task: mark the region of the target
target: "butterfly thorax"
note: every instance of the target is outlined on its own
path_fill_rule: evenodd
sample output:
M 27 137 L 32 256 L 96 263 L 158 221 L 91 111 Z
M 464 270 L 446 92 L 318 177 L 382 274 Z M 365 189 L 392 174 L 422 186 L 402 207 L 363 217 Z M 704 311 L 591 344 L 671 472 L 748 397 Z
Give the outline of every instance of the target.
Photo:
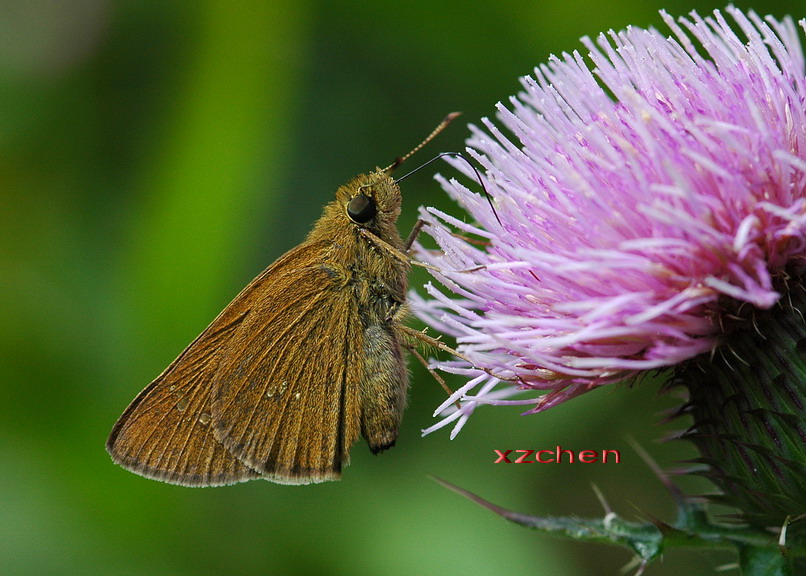
M 321 264 L 336 283 L 341 283 L 353 290 L 358 301 L 365 304 L 362 314 L 369 323 L 381 323 L 388 320 L 403 305 L 408 287 L 407 275 L 410 267 L 408 263 L 397 256 L 405 253 L 404 245 L 395 223 L 400 213 L 401 197 L 399 188 L 392 178 L 380 170 L 373 173 L 358 176 L 338 189 L 335 200 L 325 207 L 324 213 L 309 235 L 307 242 L 322 245 L 320 254 Z M 354 215 L 358 222 L 350 215 L 351 200 L 363 195 L 374 207 L 374 213 L 364 223 L 362 214 Z

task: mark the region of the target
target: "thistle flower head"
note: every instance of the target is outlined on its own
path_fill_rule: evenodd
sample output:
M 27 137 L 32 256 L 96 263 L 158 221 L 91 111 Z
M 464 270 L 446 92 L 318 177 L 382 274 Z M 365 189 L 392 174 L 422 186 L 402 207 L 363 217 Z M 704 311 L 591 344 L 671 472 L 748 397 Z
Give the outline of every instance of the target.
M 442 370 L 468 375 L 471 380 L 441 407 L 450 415 L 430 431 L 458 419 L 455 434 L 478 403 L 533 403 L 530 413 L 544 410 L 596 387 L 716 351 L 739 317 L 747 317 L 747 310 L 772 308 L 783 297 L 787 280 L 803 275 L 806 244 L 806 68 L 793 20 L 765 19 L 730 8 L 704 19 L 695 14 L 678 20 L 661 13 L 672 36 L 636 27 L 583 40 L 589 59 L 576 52 L 553 58 L 522 80 L 523 92 L 498 107 L 497 122 L 483 119 L 483 127 L 472 126 L 468 152 L 484 169 L 483 183 L 490 198 L 455 181 L 440 180 L 445 190 L 471 215 L 467 222 L 430 207 L 421 214 L 439 250 L 419 249 L 419 258 L 442 270 L 434 275 L 443 287 L 427 286 L 428 299 L 412 295 L 414 312 L 430 325 L 457 338 L 457 348 L 469 362 L 439 364 Z M 506 400 L 523 388 L 548 391 L 531 399 Z M 464 409 L 450 413 L 451 403 L 462 398 Z M 462 162 L 452 162 L 457 169 L 473 176 Z

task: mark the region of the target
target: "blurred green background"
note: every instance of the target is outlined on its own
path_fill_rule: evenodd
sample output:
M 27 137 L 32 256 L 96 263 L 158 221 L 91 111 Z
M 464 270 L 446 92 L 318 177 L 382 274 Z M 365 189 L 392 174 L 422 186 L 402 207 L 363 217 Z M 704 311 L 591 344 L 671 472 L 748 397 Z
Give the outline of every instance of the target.
M 577 38 L 612 27 L 662 25 L 656 10 L 708 12 L 719 5 L 678 0 L 413 2 L 343 1 L 198 2 L 6 0 L 0 4 L 0 307 L 0 574 L 182 575 L 187 574 L 614 574 L 631 559 L 625 550 L 553 539 L 510 524 L 437 485 L 427 475 L 440 476 L 504 506 L 535 514 L 603 515 L 590 484 L 598 485 L 615 511 L 633 520 L 645 513 L 672 521 L 671 498 L 625 439 L 634 436 L 666 469 L 695 454 L 687 444 L 655 442 L 687 422 L 658 426 L 659 412 L 677 405 L 654 385 L 601 389 L 540 416 L 520 417 L 518 408 L 480 409 L 454 442 L 445 430 L 421 439 L 444 393 L 414 361 L 410 404 L 397 447 L 376 458 L 360 442 L 342 482 L 299 488 L 255 482 L 219 489 L 185 489 L 143 479 L 114 466 L 103 449 L 106 435 L 128 402 L 176 356 L 253 276 L 303 237 L 338 185 L 409 150 L 449 111 L 462 110 L 466 115 L 409 165 L 414 166 L 441 150 L 462 150 L 466 123 L 494 113 L 494 104 L 519 90 L 518 79 L 554 53 L 581 48 Z M 619 449 L 624 461 L 618 465 L 495 466 L 493 449 L 550 449 L 558 444 L 573 449 Z M 417 205 L 430 204 L 457 213 L 429 175 L 443 166 L 406 180 L 400 229 L 405 236 L 415 222 Z M 674 550 L 647 572 L 651 575 L 709 574 L 732 557 Z M 764 2 L 763 13 L 805 17 L 801 2 Z M 708 491 L 708 484 L 684 479 L 690 492 Z M 429 277 L 417 270 L 411 284 L 420 287 Z

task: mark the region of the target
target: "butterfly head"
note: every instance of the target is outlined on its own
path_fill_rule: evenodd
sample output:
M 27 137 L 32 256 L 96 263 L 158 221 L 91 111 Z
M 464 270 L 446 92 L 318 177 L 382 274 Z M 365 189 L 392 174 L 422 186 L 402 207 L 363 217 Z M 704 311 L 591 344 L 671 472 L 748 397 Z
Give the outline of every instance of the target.
M 351 224 L 378 232 L 383 232 L 388 226 L 394 226 L 401 212 L 401 195 L 399 187 L 387 172 L 380 170 L 367 174 L 358 176 L 345 186 L 339 189 L 338 200 L 342 207 L 343 213 Z

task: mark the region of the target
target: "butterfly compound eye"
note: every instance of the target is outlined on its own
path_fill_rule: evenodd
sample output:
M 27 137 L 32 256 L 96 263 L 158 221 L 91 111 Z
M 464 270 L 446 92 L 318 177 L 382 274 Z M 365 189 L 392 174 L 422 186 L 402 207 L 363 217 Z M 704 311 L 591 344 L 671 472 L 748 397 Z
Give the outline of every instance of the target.
M 377 209 L 374 200 L 363 194 L 359 194 L 350 199 L 347 205 L 347 213 L 351 220 L 358 224 L 364 224 L 370 221 L 377 213 Z

